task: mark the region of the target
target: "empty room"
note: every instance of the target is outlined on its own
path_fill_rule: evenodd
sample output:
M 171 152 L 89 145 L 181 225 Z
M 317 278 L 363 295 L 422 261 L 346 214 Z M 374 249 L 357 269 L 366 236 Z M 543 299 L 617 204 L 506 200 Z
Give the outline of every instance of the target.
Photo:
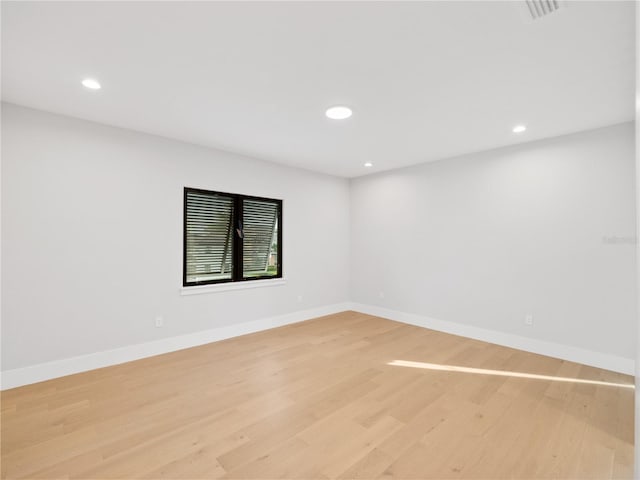
M 638 355 L 636 104 L 636 5 L 634 1 L 515 0 L 511 1 L 112 1 L 1 1 L 1 33 L 1 479 L 27 479 L 637 479 L 635 374 Z

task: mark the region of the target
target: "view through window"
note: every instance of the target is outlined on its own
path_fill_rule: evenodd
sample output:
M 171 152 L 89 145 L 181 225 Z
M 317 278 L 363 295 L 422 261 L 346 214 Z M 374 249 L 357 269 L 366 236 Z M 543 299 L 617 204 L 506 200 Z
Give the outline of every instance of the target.
M 187 286 L 282 277 L 282 200 L 255 197 L 189 188 L 184 189 L 184 250 L 183 285 Z

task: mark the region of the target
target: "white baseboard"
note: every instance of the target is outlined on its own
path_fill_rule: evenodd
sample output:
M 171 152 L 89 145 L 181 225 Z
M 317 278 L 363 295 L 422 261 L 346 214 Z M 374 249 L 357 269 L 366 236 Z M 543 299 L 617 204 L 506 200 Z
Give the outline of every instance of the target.
M 634 375 L 635 365 L 634 359 L 588 350 L 575 347 L 521 336 L 448 321 L 439 320 L 415 314 L 407 313 L 376 306 L 356 303 L 350 303 L 350 309 L 358 312 L 385 318 L 408 324 L 474 339 L 552 357 L 622 373 L 630 375 Z
M 340 303 L 312 309 L 299 311 L 288 314 L 182 335 L 90 354 L 4 371 L 0 375 L 0 389 L 4 390 L 81 372 L 114 365 L 152 356 L 201 345 L 225 339 L 278 327 L 349 310 L 350 303 Z
M 201 345 L 225 339 L 274 328 L 344 311 L 351 310 L 421 327 L 474 339 L 618 372 L 633 375 L 635 367 L 633 359 L 525 337 L 448 321 L 439 320 L 415 314 L 407 313 L 376 306 L 347 302 L 326 306 L 193 333 L 76 357 L 5 371 L 0 374 L 0 390 L 4 390 L 73 374 Z

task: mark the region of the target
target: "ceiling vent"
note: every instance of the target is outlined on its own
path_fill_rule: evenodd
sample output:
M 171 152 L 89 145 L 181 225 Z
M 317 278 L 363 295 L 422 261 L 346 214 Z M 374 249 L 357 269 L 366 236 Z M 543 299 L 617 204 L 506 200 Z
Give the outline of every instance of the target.
M 526 6 L 530 15 L 533 20 L 535 20 L 553 13 L 557 12 L 564 3 L 560 0 L 525 0 Z

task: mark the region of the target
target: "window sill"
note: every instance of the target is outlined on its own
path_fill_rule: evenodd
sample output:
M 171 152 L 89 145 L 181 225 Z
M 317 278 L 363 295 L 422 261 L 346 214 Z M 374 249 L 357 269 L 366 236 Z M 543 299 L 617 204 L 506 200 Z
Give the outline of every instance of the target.
M 219 292 L 255 288 L 268 287 L 282 285 L 286 284 L 286 278 L 275 278 L 277 279 L 257 280 L 253 280 L 238 282 L 234 282 L 197 286 L 181 287 L 180 292 L 180 296 L 193 295 Z

